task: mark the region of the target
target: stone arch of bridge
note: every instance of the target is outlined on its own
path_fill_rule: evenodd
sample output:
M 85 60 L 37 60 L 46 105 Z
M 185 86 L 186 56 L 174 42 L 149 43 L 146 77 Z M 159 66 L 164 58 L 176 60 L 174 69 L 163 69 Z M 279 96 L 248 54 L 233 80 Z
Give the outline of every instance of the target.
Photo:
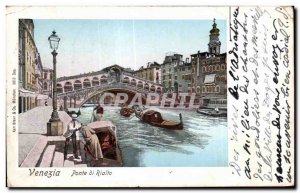
M 131 95 L 131 100 L 133 96 L 137 94 L 141 94 L 142 102 L 143 105 L 145 105 L 147 96 L 146 95 L 146 94 L 138 92 L 134 90 L 125 88 L 106 88 L 108 89 L 104 89 L 98 90 L 92 93 L 88 94 L 88 96 L 84 98 L 83 102 L 82 100 L 79 106 L 80 107 L 88 101 L 93 98 L 97 96 L 101 95 L 105 93 L 111 93 L 116 95 L 118 93 L 125 93 L 129 95 L 129 99 Z

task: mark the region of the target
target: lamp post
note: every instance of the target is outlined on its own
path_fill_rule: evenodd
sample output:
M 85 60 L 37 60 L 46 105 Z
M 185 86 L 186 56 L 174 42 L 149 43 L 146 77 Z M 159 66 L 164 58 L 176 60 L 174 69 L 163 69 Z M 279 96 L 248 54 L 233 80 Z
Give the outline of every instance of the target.
M 56 77 L 56 61 L 57 51 L 60 39 L 56 34 L 56 33 L 54 30 L 50 36 L 49 36 L 48 40 L 50 44 L 50 48 L 52 49 L 51 55 L 52 53 L 53 59 L 53 85 L 52 90 L 53 88 L 52 103 L 53 109 L 50 120 L 49 121 L 47 124 L 47 134 L 50 135 L 62 135 L 63 133 L 63 126 L 58 114 L 57 107 L 57 96 Z

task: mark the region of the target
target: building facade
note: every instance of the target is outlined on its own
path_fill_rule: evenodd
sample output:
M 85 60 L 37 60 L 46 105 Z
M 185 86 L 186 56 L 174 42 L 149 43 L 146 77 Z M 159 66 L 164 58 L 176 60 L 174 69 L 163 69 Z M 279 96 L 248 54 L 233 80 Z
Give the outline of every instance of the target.
M 176 88 L 174 88 L 177 93 L 177 88 L 179 93 L 190 93 L 193 91 L 192 82 L 192 66 L 188 59 L 185 59 L 187 60 L 183 63 L 174 67 L 174 87 L 178 87 Z
M 38 98 L 37 96 L 43 92 L 43 87 L 42 89 L 43 83 L 42 72 L 43 68 L 40 56 L 34 40 L 34 25 L 33 20 L 29 19 L 20 19 L 19 22 L 19 71 L 19 113 L 25 112 L 37 106 L 37 102 Z
M 36 80 L 35 76 L 36 60 L 35 61 L 36 55 L 36 47 L 34 41 L 34 25 L 32 20 L 28 19 L 20 19 L 19 22 L 19 112 L 21 113 L 33 108 L 36 106 L 35 94 L 36 90 Z
M 140 78 L 150 81 L 160 84 L 161 82 L 161 65 L 156 62 L 149 62 L 145 68 L 143 66 L 138 70 L 134 72 L 134 75 Z
M 208 45 L 208 52 L 200 52 L 191 55 L 192 68 L 193 74 L 193 85 L 194 89 L 199 97 L 201 98 L 200 105 L 206 105 L 210 99 L 214 98 L 225 99 L 227 98 L 227 66 L 226 53 L 220 53 L 221 43 L 219 39 L 219 34 L 220 30 L 217 27 L 214 19 L 213 27 L 210 31 L 210 39 Z
M 35 72 L 36 84 L 36 93 L 37 95 L 43 93 L 43 67 L 42 62 L 40 56 L 40 55 L 37 51 L 36 54 L 35 60 L 36 64 Z
M 53 70 L 49 68 L 44 67 L 43 70 L 42 76 L 43 80 L 43 94 L 45 95 L 49 95 L 47 96 L 52 97 L 52 84 Z
M 183 65 L 184 62 L 182 58 L 182 55 L 175 53 L 167 53 L 165 57 L 164 61 L 161 66 L 161 82 L 165 89 L 170 92 L 174 92 L 175 85 L 174 87 L 175 82 L 176 71 L 175 73 L 175 68 L 178 66 Z M 178 79 L 178 76 L 177 77 Z

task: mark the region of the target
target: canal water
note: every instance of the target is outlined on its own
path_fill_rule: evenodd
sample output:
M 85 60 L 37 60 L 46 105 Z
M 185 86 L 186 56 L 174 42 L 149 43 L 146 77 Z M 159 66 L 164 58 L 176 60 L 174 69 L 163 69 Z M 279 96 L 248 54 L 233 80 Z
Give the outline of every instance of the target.
M 184 129 L 175 131 L 165 129 L 152 126 L 144 123 L 134 116 L 131 118 L 124 117 L 119 114 L 120 108 L 108 107 L 104 107 L 104 120 L 111 120 L 117 127 L 117 133 L 125 167 L 157 167 L 164 166 L 179 167 L 183 166 L 188 167 L 222 167 L 227 166 L 228 155 L 227 124 L 227 118 L 221 118 L 209 117 L 199 114 L 194 111 L 190 111 L 162 109 L 155 109 L 161 112 L 164 119 L 171 120 L 179 122 L 179 114 L 181 111 L 183 117 Z M 90 123 L 93 107 L 81 108 L 81 115 L 78 120 L 83 123 Z

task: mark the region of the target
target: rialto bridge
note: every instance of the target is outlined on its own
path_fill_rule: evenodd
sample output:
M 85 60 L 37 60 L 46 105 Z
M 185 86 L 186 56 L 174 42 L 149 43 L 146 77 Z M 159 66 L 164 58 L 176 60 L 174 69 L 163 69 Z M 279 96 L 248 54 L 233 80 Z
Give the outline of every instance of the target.
M 134 76 L 132 73 L 128 72 L 123 68 L 117 65 L 114 65 L 109 67 L 105 68 L 100 71 L 66 77 L 62 77 L 57 79 L 57 91 L 58 107 L 68 108 L 69 107 L 79 107 L 86 103 L 96 103 L 99 101 L 99 97 L 105 93 L 111 93 L 115 94 L 120 93 L 125 93 L 129 95 L 129 101 L 136 93 L 140 93 L 144 101 L 148 93 L 155 93 L 162 94 L 164 89 L 161 84 L 156 83 L 143 79 Z M 113 99 L 108 96 L 104 102 L 109 104 Z

